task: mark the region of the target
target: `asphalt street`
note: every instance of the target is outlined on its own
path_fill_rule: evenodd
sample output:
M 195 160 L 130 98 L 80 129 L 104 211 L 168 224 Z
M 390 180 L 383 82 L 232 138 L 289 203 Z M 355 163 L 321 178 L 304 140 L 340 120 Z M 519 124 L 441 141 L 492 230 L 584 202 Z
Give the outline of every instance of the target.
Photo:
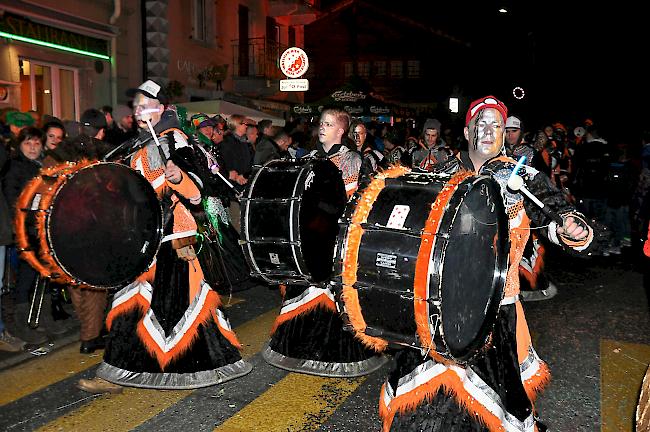
M 377 411 L 379 390 L 389 365 L 369 376 L 350 380 L 321 378 L 286 372 L 266 364 L 260 354 L 280 304 L 279 291 L 261 285 L 223 300 L 232 324 L 245 346 L 243 355 L 255 366 L 251 374 L 224 384 L 192 391 L 164 391 L 127 389 L 120 395 L 91 396 L 73 386 L 80 377 L 92 377 L 101 359 L 101 351 L 91 355 L 79 354 L 76 327 L 72 324 L 68 332 L 42 347 L 49 353 L 42 355 L 0 353 L 0 431 L 50 430 L 119 431 L 125 430 L 264 431 L 379 431 L 380 425 Z M 560 289 L 554 299 L 524 304 L 536 351 L 549 363 L 554 378 L 536 404 L 542 421 L 553 431 L 633 431 L 633 420 L 641 381 L 650 361 L 650 313 L 643 285 L 642 265 L 633 265 L 627 256 L 600 257 L 587 260 L 569 257 L 552 250 L 547 260 L 548 275 Z

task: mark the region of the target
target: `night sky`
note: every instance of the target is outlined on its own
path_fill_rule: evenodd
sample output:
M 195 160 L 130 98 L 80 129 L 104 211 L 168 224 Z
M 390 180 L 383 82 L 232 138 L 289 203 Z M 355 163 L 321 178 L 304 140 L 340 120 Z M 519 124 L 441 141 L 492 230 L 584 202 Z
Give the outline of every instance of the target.
M 555 121 L 562 121 L 572 128 L 580 124 L 587 118 L 594 120 L 604 134 L 614 140 L 638 141 L 639 131 L 650 128 L 648 118 L 650 102 L 650 66 L 646 65 L 650 56 L 650 14 L 645 2 L 610 2 L 506 0 L 427 2 L 411 0 L 400 0 L 399 13 L 441 29 L 471 44 L 471 54 L 476 56 L 477 77 L 473 86 L 482 89 L 481 80 L 485 83 L 483 95 L 491 93 L 504 100 L 513 114 L 518 114 L 535 127 Z M 395 11 L 395 1 L 371 0 L 372 5 Z M 513 98 L 511 92 L 515 86 L 522 86 L 527 94 L 521 102 Z M 510 13 L 500 14 L 498 8 L 504 5 Z M 337 1 L 323 0 L 322 8 Z

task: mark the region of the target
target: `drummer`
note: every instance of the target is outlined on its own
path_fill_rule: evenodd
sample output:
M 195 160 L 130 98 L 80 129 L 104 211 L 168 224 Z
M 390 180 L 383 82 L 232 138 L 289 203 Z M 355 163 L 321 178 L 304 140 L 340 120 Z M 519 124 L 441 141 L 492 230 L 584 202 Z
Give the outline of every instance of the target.
M 103 362 L 97 370 L 97 378 L 79 380 L 78 388 L 93 393 L 121 393 L 121 386 L 128 386 L 161 389 L 184 389 L 204 387 L 224 382 L 245 375 L 253 367 L 242 359 L 238 349 L 242 347 L 222 310 L 220 297 L 207 282 L 193 246 L 196 241 L 197 225 L 189 209 L 201 203 L 202 192 L 199 188 L 201 168 L 190 165 L 193 159 L 187 137 L 181 129 L 175 111 L 164 107 L 168 100 L 162 87 L 156 82 L 149 80 L 129 92 L 134 98 L 134 114 L 139 128 L 143 130 L 135 146 L 136 151 L 130 161 L 131 167 L 139 171 L 149 182 L 158 195 L 164 214 L 163 238 L 154 263 L 147 272 L 115 294 L 107 320 L 109 336 Z
M 504 156 L 504 128 L 507 112 L 506 106 L 492 95 L 473 101 L 466 116 L 465 138 L 469 141 L 468 151 L 462 151 L 455 157 L 434 167 L 434 172 L 453 174 L 463 170 L 493 177 L 500 184 L 510 228 L 510 260 L 505 287 L 505 293 L 491 339 L 491 346 L 464 365 L 450 361 L 442 364 L 420 350 L 404 349 L 395 355 L 396 365 L 383 386 L 380 397 L 380 413 L 385 430 L 452 431 L 483 431 L 486 425 L 491 430 L 547 430 L 537 419 L 533 404 L 536 397 L 550 379 L 549 369 L 534 350 L 519 296 L 518 264 L 531 229 L 535 227 L 553 243 L 568 251 L 586 254 L 593 246 L 593 231 L 578 212 L 565 201 L 560 191 L 550 184 L 549 178 L 529 166 L 520 170 L 530 191 L 561 217 L 562 224 L 555 223 L 530 201 L 517 192 L 507 189 L 506 183 L 517 161 Z
M 43 164 L 45 168 L 66 162 L 95 161 L 101 158 L 110 150 L 110 146 L 103 141 L 107 125 L 105 115 L 98 110 L 92 108 L 85 111 L 80 118 L 81 130 L 78 136 L 64 141 L 52 149 L 46 150 Z M 105 347 L 103 331 L 107 301 L 107 290 L 100 290 L 81 288 L 71 285 L 68 290 L 73 306 L 80 322 L 80 353 L 90 354 L 97 350 Z
M 263 353 L 265 360 L 275 366 L 292 371 L 322 376 L 339 377 L 348 377 L 364 375 L 372 372 L 383 365 L 385 359 L 378 356 L 355 338 L 352 332 L 344 330 L 344 324 L 336 308 L 333 294 L 329 286 L 311 286 L 289 285 L 283 289 L 283 305 L 279 315 L 274 324 L 270 344 Z M 337 109 L 325 109 L 321 115 L 317 149 L 310 153 L 307 157 L 325 157 L 332 161 L 340 170 L 349 197 L 356 191 L 361 159 L 360 155 L 341 144 L 343 138 L 350 124 L 350 118 L 347 112 Z

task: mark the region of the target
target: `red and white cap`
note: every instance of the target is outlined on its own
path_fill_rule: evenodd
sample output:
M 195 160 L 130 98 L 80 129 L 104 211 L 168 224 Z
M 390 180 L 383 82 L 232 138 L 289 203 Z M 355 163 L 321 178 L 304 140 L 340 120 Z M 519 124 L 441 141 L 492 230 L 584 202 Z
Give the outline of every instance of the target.
M 481 110 L 488 108 L 493 108 L 497 110 L 501 113 L 503 119 L 507 119 L 507 107 L 500 101 L 496 97 L 492 96 L 487 96 L 476 100 L 471 103 L 468 111 L 466 115 L 466 125 L 469 125 L 471 119 L 475 117 Z

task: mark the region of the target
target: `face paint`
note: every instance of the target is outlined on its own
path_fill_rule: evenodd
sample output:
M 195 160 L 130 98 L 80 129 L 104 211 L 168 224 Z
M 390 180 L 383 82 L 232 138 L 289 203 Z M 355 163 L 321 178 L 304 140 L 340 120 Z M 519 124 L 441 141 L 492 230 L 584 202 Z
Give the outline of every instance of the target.
M 162 111 L 160 102 L 158 100 L 149 98 L 140 93 L 138 93 L 135 98 L 133 103 L 134 111 L 134 115 L 139 127 L 142 128 L 147 128 L 146 121 L 149 120 L 153 125 L 157 124 L 160 119 Z
M 495 109 L 491 108 L 487 108 L 480 111 L 477 115 L 471 122 L 468 129 L 469 141 L 469 151 L 471 159 L 484 162 L 500 154 L 503 144 L 504 132 L 502 115 Z

